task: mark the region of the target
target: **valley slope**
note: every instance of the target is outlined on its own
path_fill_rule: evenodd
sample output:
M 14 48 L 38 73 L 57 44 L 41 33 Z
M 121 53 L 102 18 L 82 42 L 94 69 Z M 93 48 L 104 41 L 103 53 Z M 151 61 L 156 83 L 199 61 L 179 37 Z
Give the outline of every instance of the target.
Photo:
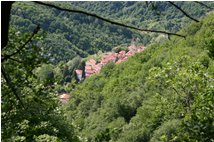
M 187 35 L 187 39 L 174 38 L 170 41 L 150 45 L 144 52 L 140 53 L 124 62 L 118 65 L 110 63 L 103 68 L 100 74 L 89 77 L 81 84 L 76 87 L 75 90 L 71 91 L 72 99 L 65 108 L 65 113 L 69 121 L 72 121 L 82 141 L 93 141 L 100 142 L 104 141 L 127 142 L 136 142 L 149 141 L 153 142 L 162 141 L 200 141 L 202 142 L 214 140 L 213 133 L 214 101 L 213 97 L 214 91 L 214 59 L 213 51 L 214 45 L 214 15 L 212 12 L 199 23 L 193 23 L 189 26 L 183 29 L 179 32 Z
M 134 31 L 129 29 L 109 24 L 95 18 L 81 14 L 71 13 L 58 10 L 39 5 L 32 2 L 15 2 L 11 11 L 11 26 L 22 33 L 31 31 L 39 24 L 45 34 L 45 38 L 37 44 L 43 49 L 43 56 L 48 59 L 51 63 L 58 64 L 60 61 L 67 62 L 77 56 L 85 58 L 89 55 L 95 54 L 101 51 L 103 52 L 110 51 L 117 46 L 125 46 L 130 45 L 134 38 L 138 40 L 136 41 L 140 44 L 146 45 L 153 42 L 152 39 L 156 38 L 159 34 L 151 34 Z M 176 32 L 180 29 L 185 26 L 191 21 L 175 8 L 167 2 L 153 2 L 149 3 L 143 2 L 82 2 L 47 2 L 62 7 L 70 9 L 75 9 L 93 13 L 117 22 L 137 27 Z M 192 16 L 198 19 L 211 10 L 194 2 L 175 2 L 177 4 Z M 209 6 L 213 6 L 214 2 L 204 2 Z

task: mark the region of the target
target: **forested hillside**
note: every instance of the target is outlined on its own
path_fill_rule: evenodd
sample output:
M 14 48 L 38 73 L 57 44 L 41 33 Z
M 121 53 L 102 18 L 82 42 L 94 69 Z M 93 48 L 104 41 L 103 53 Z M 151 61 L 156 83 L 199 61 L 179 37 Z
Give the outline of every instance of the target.
M 138 54 L 127 61 L 118 65 L 111 63 L 104 68 L 99 75 L 95 75 L 85 80 L 83 84 L 77 86 L 75 90 L 71 92 L 72 98 L 65 110 L 68 120 L 72 122 L 82 141 L 92 141 L 101 142 L 105 141 L 130 142 L 144 142 L 149 141 L 153 142 L 162 141 L 191 141 L 210 142 L 214 140 L 213 134 L 214 130 L 213 120 L 214 114 L 214 87 L 214 62 L 213 58 L 214 38 L 214 13 L 203 19 L 201 23 L 194 23 L 182 30 L 181 33 L 188 35 L 186 39 L 174 38 L 170 41 L 159 44 L 150 45 L 144 52 Z
M 214 2 L 134 2 L 78 2 L 74 1 L 60 2 L 52 2 L 14 2 L 11 9 L 10 26 L 8 30 L 8 38 L 1 50 L 1 141 L 10 142 L 130 142 L 214 142 L 214 137 L 214 42 L 214 15 L 213 10 Z M 88 12 L 84 14 L 63 11 L 64 8 Z M 118 23 L 111 24 L 101 18 L 97 18 L 89 13 L 92 13 Z M 150 29 L 149 32 L 136 31 L 137 28 L 143 28 Z M 92 61 L 94 67 L 100 70 L 93 71 L 88 61 Z M 160 32 L 151 32 L 151 30 L 161 30 L 172 34 L 164 34 Z M 77 69 L 83 76 L 82 80 L 78 79 Z M 2 21 L 4 20 L 6 13 L 2 13 Z M 53 5 L 61 7 L 58 11 Z M 52 7 L 43 4 L 52 3 Z M 182 12 L 179 8 L 183 9 L 186 13 Z M 128 26 L 138 27 L 132 29 Z M 5 6 L 10 2 L 4 2 Z M 67 98 L 60 97 L 65 95 Z
M 30 2 L 15 2 L 11 12 L 11 26 L 16 27 L 19 32 L 28 32 L 33 30 L 38 23 L 46 34 L 45 38 L 37 44 L 43 48 L 43 56 L 47 58 L 50 62 L 55 64 L 61 61 L 69 61 L 78 55 L 82 57 L 86 57 L 90 54 L 91 55 L 96 53 L 99 51 L 106 52 L 117 46 L 124 45 L 129 45 L 136 38 L 138 43 L 146 45 L 152 42 L 151 38 L 157 37 L 157 34 L 151 34 L 139 32 L 106 23 L 93 17 L 88 16 L 81 14 L 71 13 L 53 9 Z M 167 2 L 113 2 L 48 2 L 50 3 L 65 8 L 74 9 L 78 9 L 96 14 L 111 20 L 138 27 L 175 32 L 188 24 L 191 20 L 184 16 L 185 15 Z M 202 16 L 211 10 L 194 2 L 176 2 L 180 7 L 184 9 L 192 16 L 199 19 Z M 205 2 L 209 6 L 213 6 L 214 2 Z

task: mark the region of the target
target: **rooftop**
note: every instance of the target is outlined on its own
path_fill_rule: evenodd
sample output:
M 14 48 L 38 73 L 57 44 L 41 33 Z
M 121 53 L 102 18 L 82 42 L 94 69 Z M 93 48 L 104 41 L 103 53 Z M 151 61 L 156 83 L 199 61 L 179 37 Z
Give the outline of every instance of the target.
M 75 74 L 82 75 L 82 73 L 83 71 L 78 69 L 74 71 L 77 73 Z

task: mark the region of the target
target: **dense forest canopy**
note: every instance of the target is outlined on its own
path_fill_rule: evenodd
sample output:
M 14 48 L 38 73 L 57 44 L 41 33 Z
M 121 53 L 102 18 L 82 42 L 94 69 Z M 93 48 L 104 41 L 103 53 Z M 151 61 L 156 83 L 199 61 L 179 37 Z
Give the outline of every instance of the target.
M 52 63 L 58 63 L 61 61 L 69 61 L 77 55 L 84 57 L 94 54 L 100 51 L 104 52 L 109 51 L 113 48 L 120 45 L 130 45 L 133 39 L 138 39 L 138 43 L 146 45 L 153 42 L 153 38 L 158 36 L 154 34 L 143 33 L 109 24 L 93 17 L 81 14 L 71 13 L 53 9 L 30 2 L 17 2 L 13 4 L 11 12 L 11 24 L 21 32 L 28 32 L 33 30 L 38 23 L 46 33 L 46 37 L 39 46 L 45 47 L 44 54 Z M 190 20 L 188 18 L 167 2 L 155 2 L 151 3 L 141 2 L 62 2 L 48 2 L 61 7 L 72 9 L 78 9 L 90 12 L 128 25 L 133 25 L 137 27 L 176 32 L 186 25 Z M 187 11 L 191 15 L 196 18 L 199 18 L 207 13 L 211 10 L 196 3 L 188 2 L 175 2 L 181 7 Z M 213 2 L 207 2 L 206 5 L 213 5 Z
M 71 92 L 73 97 L 66 108 L 66 114 L 69 120 L 73 122 L 83 141 L 114 141 L 119 142 L 166 141 L 214 141 L 213 130 L 214 90 L 213 89 L 214 82 L 213 77 L 214 73 L 213 50 L 214 46 L 213 41 L 214 18 L 212 13 L 200 23 L 193 24 L 182 31 L 188 35 L 187 40 L 175 38 L 171 41 L 151 45 L 142 53 L 140 53 L 127 61 L 118 65 L 110 64 L 105 67 L 99 75 L 96 75 L 86 80 L 73 91 Z
M 192 20 L 183 13 L 170 2 L 79 2 L 68 2 L 45 2 L 64 8 L 80 10 L 95 14 L 117 22 L 132 26 L 149 29 L 160 30 L 185 35 L 185 38 L 154 33 L 143 32 L 108 23 L 91 16 L 59 10 L 32 2 L 16 2 L 12 5 L 8 40 L 8 44 L 1 51 L 2 60 L 1 65 L 1 123 L 1 140 L 7 142 L 13 141 L 18 142 L 80 142 L 158 142 L 184 142 L 214 142 L 214 135 L 214 60 L 214 14 L 212 10 L 214 2 L 172 2 L 199 22 Z M 117 65 L 114 60 L 102 66 L 100 72 L 92 75 L 80 81 L 77 75 L 77 68 L 85 76 L 86 67 L 90 59 L 97 63 L 109 54 L 105 52 L 116 54 L 129 53 L 130 45 L 137 48 L 142 47 L 141 52 L 136 53 Z M 61 95 L 69 96 L 70 101 L 61 101 Z

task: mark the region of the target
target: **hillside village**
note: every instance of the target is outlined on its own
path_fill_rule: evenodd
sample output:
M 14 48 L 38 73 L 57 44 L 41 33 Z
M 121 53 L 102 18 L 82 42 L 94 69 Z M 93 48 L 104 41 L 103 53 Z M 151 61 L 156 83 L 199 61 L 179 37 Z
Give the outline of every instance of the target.
M 130 45 L 127 52 L 124 50 L 119 51 L 118 53 L 114 52 L 109 52 L 105 53 L 102 55 L 100 60 L 96 61 L 95 59 L 91 58 L 86 61 L 85 65 L 84 70 L 78 69 L 75 70 L 75 73 L 79 83 L 85 79 L 86 78 L 92 76 L 90 75 L 98 74 L 105 65 L 111 62 L 116 63 L 114 64 L 119 64 L 127 60 L 128 60 L 128 58 L 136 54 L 144 51 L 145 47 L 143 46 Z M 59 99 L 62 104 L 63 104 L 67 103 L 70 99 L 70 94 L 68 93 L 62 93 L 64 94 L 59 95 Z
M 121 51 L 117 53 L 115 52 L 108 52 L 103 55 L 102 56 L 100 61 L 96 61 L 96 60 L 91 58 L 88 60 L 86 62 L 84 69 L 84 71 L 80 69 L 75 70 L 75 72 L 77 76 L 79 82 L 83 80 L 83 79 L 88 77 L 94 74 L 95 74 L 99 73 L 102 68 L 103 67 L 110 62 L 114 62 L 116 64 L 120 64 L 120 63 L 125 61 L 130 57 L 136 54 L 136 53 L 143 52 L 145 48 L 146 47 L 142 46 L 130 45 L 128 48 L 128 52 L 124 51 L 126 50 L 121 50 Z
M 10 142 L 122 142 L 214 142 L 214 5 L 214 1 L 153 1 L 64 1 L 34 1 L 30 2 L 16 1 L 2 1 L 3 40 L 1 58 L 1 141 Z

